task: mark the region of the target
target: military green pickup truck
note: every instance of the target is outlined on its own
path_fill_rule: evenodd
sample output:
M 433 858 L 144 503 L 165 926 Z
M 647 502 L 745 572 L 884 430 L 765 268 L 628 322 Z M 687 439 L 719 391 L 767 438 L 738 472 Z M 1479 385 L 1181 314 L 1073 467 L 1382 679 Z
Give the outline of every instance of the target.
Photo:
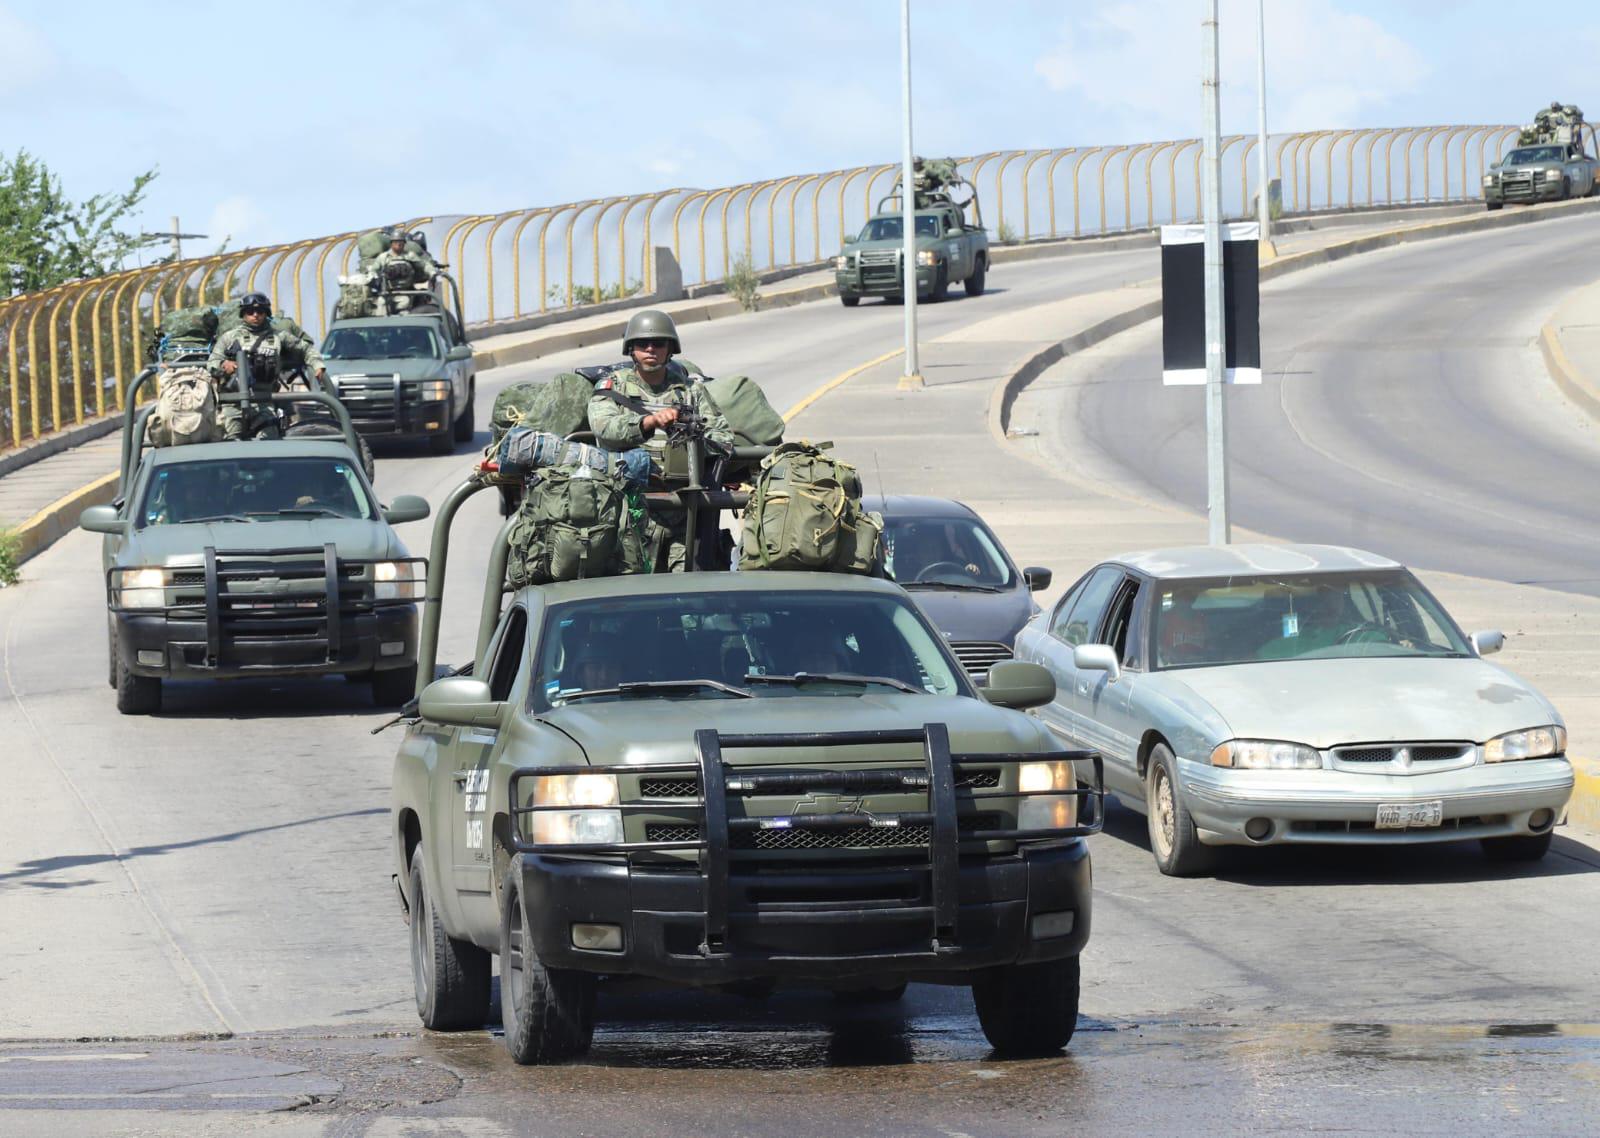
M 1529 204 L 1541 201 L 1559 201 L 1574 197 L 1592 196 L 1600 186 L 1597 182 L 1597 161 L 1585 153 L 1579 143 L 1552 142 L 1518 147 L 1493 165 L 1483 177 L 1482 190 L 1487 210 L 1497 210 L 1509 203 Z
M 473 353 L 455 313 L 435 307 L 432 311 L 409 310 L 405 312 L 335 320 L 323 342 L 322 353 L 335 394 L 347 407 L 357 432 L 367 438 L 426 438 L 435 454 L 450 454 L 456 443 L 470 442 L 475 432 L 475 367 Z
M 1060 750 L 1038 722 L 1016 710 L 1048 702 L 1055 685 L 1043 669 L 1013 661 L 995 664 L 981 693 L 908 594 L 882 578 L 820 573 L 707 572 L 598 578 L 504 591 L 506 529 L 491 550 L 474 660 L 422 689 L 393 768 L 392 842 L 401 902 L 408 920 L 417 1008 L 424 1026 L 438 1030 L 480 1028 L 489 1017 L 491 959 L 498 954 L 506 1045 L 518 1063 L 556 1062 L 590 1047 L 598 984 L 628 977 L 759 994 L 781 985 L 835 990 L 844 1000 L 897 1000 L 910 980 L 972 987 L 982 1031 L 1006 1054 L 1049 1052 L 1068 1043 L 1077 1020 L 1080 952 L 1090 933 L 1090 860 L 1085 838 L 1101 828 L 1100 757 Z M 433 669 L 444 574 L 431 575 L 419 660 L 425 676 Z M 478 486 L 469 481 L 449 496 L 436 518 L 431 563 L 445 565 L 451 520 Z
M 419 496 L 401 495 L 389 506 L 380 505 L 358 455 L 358 439 L 342 406 L 324 391 L 303 391 L 270 396 L 274 411 L 312 410 L 310 420 L 288 427 L 289 436 L 149 448 L 141 445 L 150 408 L 138 409 L 140 389 L 157 376 L 151 367 L 127 391 L 121 481 L 114 504 L 89 508 L 79 517 L 82 528 L 103 535 L 109 654 L 108 680 L 124 715 L 159 712 L 164 681 L 337 674 L 369 682 L 376 703 L 393 706 L 405 702 L 415 691 L 418 600 L 422 595 L 427 563 L 411 556 L 391 525 L 428 517 L 429 504 Z
M 978 214 L 976 197 L 960 205 L 942 191 L 917 194 L 918 204 L 914 216 L 917 257 L 916 275 L 918 300 L 943 301 L 952 282 L 961 281 L 968 296 L 979 296 L 984 292 L 989 259 L 989 241 Z M 836 283 L 842 304 L 854 308 L 864 296 L 880 296 L 895 300 L 903 298 L 904 223 L 898 193 L 883 199 L 858 236 L 846 239 L 844 250 L 834 261 Z M 974 218 L 969 222 L 965 205 L 970 207 Z

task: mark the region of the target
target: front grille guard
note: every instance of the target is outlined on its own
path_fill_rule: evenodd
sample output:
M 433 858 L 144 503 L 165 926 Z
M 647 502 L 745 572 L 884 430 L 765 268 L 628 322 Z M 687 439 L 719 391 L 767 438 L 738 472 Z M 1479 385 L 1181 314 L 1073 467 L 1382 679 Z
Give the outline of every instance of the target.
M 509 778 L 513 840 L 518 852 L 545 855 L 605 855 L 697 849 L 705 886 L 705 931 L 702 951 L 710 956 L 727 954 L 730 917 L 731 834 L 792 824 L 795 817 L 729 818 L 728 799 L 775 793 L 845 792 L 850 793 L 927 791 L 929 810 L 916 812 L 820 814 L 800 816 L 807 827 L 923 825 L 930 827 L 927 868 L 931 876 L 932 951 L 956 944 L 959 903 L 959 845 L 960 841 L 1058 841 L 1100 833 L 1104 822 L 1103 758 L 1096 752 L 1075 749 L 1040 753 L 951 753 L 947 726 L 933 722 L 920 729 L 723 735 L 715 729 L 696 730 L 696 761 L 669 764 L 518 768 Z M 699 840 L 571 844 L 535 843 L 522 838 L 521 816 L 575 809 L 570 805 L 522 805 L 521 779 L 581 773 L 624 775 L 698 775 L 701 794 L 672 802 L 673 808 L 694 807 L 700 812 Z M 1077 825 L 1039 829 L 960 830 L 955 778 L 969 766 L 1015 765 L 1049 761 L 1092 762 L 1095 784 L 1064 791 L 970 790 L 973 804 L 994 798 L 1073 797 L 1079 800 Z M 768 771 L 726 767 L 722 750 L 895 745 L 921 744 L 924 760 L 922 769 Z M 621 802 L 622 813 L 662 810 L 663 802 Z M 1093 803 L 1090 820 L 1082 821 L 1082 800 Z
M 417 603 L 421 596 L 377 598 L 375 580 L 363 574 L 363 579 L 351 581 L 350 569 L 386 562 L 421 565 L 425 576 L 406 583 L 425 581 L 427 560 L 421 557 L 341 559 L 333 542 L 324 545 L 256 550 L 218 550 L 210 545 L 203 550 L 204 610 L 206 629 L 206 667 L 221 667 L 222 660 L 225 602 L 256 602 L 269 606 L 265 612 L 253 612 L 247 617 L 229 614 L 235 624 L 245 620 L 264 623 L 313 619 L 322 626 L 326 663 L 337 663 L 342 656 L 342 618 L 388 606 Z M 231 579 L 258 579 L 277 570 L 280 575 L 310 580 L 315 571 L 313 559 L 320 559 L 322 591 L 317 594 L 226 594 L 224 587 Z M 107 573 L 108 597 L 112 611 L 153 616 L 198 607 L 192 604 L 177 603 L 154 607 L 124 607 L 118 602 L 119 587 L 113 583 L 117 568 Z M 271 601 L 319 601 L 321 606 L 314 618 L 301 611 L 272 612 Z M 353 584 L 363 594 L 353 601 L 343 596 L 343 589 Z

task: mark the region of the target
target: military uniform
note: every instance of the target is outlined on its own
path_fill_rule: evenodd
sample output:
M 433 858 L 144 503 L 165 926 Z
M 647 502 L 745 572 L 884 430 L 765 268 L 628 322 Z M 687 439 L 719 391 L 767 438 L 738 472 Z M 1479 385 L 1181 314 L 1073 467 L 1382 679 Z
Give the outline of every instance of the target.
M 397 253 L 390 249 L 386 249 L 372 262 L 371 271 L 375 277 L 382 278 L 388 265 L 398 262 L 408 263 L 413 269 L 413 287 L 428 288 L 434 274 L 438 271 L 436 265 L 429 259 L 408 249 Z
M 290 332 L 273 328 L 270 320 L 258 330 L 242 324 L 222 334 L 213 345 L 207 366 L 219 389 L 224 389 L 230 378 L 224 373 L 223 363 L 230 359 L 237 363 L 240 355 L 249 355 L 253 371 L 259 377 L 263 370 L 281 380 L 302 367 L 310 378 L 325 367 L 315 342 Z M 238 439 L 254 434 L 261 422 L 246 423 L 241 407 L 232 403 L 224 405 L 218 415 L 225 439 Z M 272 417 L 266 412 L 257 412 L 257 418 Z
M 658 476 L 666 466 L 667 432 L 659 429 L 647 437 L 641 426 L 644 415 L 616 401 L 609 393 L 650 403 L 691 408 L 698 411 L 706 423 L 705 439 L 713 449 L 734 447 L 734 437 L 727 420 L 698 376 L 691 375 L 678 361 L 669 361 L 663 383 L 657 388 L 646 383 L 632 366 L 622 366 L 597 383 L 588 407 L 589 424 L 601 446 L 611 451 L 624 451 L 642 447 L 650 452 L 653 470 Z M 687 514 L 682 508 L 655 512 L 652 516 L 666 531 L 668 565 L 671 571 L 682 571 L 685 566 Z

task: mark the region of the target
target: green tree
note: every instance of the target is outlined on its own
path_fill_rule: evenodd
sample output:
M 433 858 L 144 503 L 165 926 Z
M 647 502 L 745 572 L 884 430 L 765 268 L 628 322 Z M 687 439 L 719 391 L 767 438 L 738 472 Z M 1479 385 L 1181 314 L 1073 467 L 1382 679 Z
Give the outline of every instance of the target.
M 124 192 L 102 193 L 77 203 L 64 194 L 59 178 L 41 161 L 22 149 L 12 159 L 0 154 L 0 293 L 8 294 L 49 288 L 67 281 L 101 275 L 119 268 L 133 252 L 159 242 L 161 238 L 140 236 L 122 228 L 143 202 L 147 188 L 157 175 L 153 169 L 136 176 L 131 187 Z

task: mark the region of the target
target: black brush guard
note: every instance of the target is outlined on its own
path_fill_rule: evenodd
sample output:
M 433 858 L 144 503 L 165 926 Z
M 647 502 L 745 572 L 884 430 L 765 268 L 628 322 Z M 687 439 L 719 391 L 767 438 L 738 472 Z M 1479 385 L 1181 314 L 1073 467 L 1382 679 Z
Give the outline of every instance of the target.
M 697 850 L 704 884 L 704 937 L 699 951 L 708 958 L 737 954 L 737 945 L 731 941 L 730 870 L 734 858 L 731 839 L 739 832 L 784 827 L 798 820 L 808 827 L 928 826 L 925 865 L 901 868 L 929 873 L 928 956 L 958 951 L 960 841 L 1062 842 L 1101 832 L 1104 820 L 1103 760 L 1096 751 L 1070 750 L 1035 753 L 952 753 L 947 726 L 935 722 L 919 729 L 725 735 L 712 728 L 695 732 L 697 759 L 691 763 L 520 768 L 511 774 L 509 786 L 514 844 L 518 852 L 549 857 Z M 594 773 L 643 777 L 698 776 L 699 796 L 672 799 L 672 809 L 692 808 L 699 811 L 699 839 L 595 844 L 540 844 L 522 838 L 522 816 L 575 808 L 563 805 L 520 805 L 524 778 Z M 956 780 L 976 768 L 1063 761 L 1093 764 L 1094 786 L 1063 790 L 970 789 L 966 792 L 974 808 L 987 799 L 1026 799 L 1037 795 L 1078 799 L 1077 824 L 1045 829 L 962 829 Z M 725 749 L 821 748 L 920 744 L 924 756 L 921 768 L 793 771 L 728 766 L 722 757 Z M 810 814 L 787 817 L 730 817 L 729 801 L 765 794 L 927 792 L 928 810 L 914 812 Z M 622 814 L 662 811 L 665 802 L 621 802 Z M 903 905 L 883 914 L 902 921 L 908 913 Z M 856 919 L 869 922 L 875 913 L 861 909 Z M 827 874 L 829 862 L 819 862 L 818 873 Z M 1083 800 L 1093 805 L 1085 822 Z

